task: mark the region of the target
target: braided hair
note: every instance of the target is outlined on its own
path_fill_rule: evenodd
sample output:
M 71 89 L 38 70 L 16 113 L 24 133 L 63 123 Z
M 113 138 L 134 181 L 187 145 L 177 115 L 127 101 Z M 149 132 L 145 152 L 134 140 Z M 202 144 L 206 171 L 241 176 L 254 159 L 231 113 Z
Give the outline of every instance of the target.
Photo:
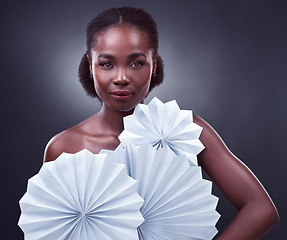
M 122 24 L 127 24 L 132 26 L 141 31 L 144 31 L 147 35 L 149 39 L 151 46 L 153 50 L 154 57 L 157 57 L 157 64 L 156 73 L 152 75 L 149 90 L 149 92 L 156 86 L 162 83 L 164 75 L 163 68 L 163 62 L 161 58 L 158 54 L 158 35 L 156 23 L 148 13 L 142 9 L 135 8 L 131 7 L 123 7 L 121 8 L 113 8 L 106 10 L 99 14 L 93 19 L 89 23 L 87 27 L 87 40 L 86 42 L 87 46 L 87 50 L 81 59 L 78 71 L 79 80 L 89 96 L 98 98 L 90 72 L 88 56 L 91 56 L 91 51 L 94 44 L 98 35 L 108 28 L 115 25 Z

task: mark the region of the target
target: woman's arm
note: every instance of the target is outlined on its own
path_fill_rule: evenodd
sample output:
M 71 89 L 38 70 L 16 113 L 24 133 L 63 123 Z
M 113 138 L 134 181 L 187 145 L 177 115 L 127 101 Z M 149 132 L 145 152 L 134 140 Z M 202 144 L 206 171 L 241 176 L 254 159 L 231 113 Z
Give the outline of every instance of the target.
M 203 130 L 200 139 L 206 148 L 198 155 L 198 159 L 199 163 L 216 184 L 239 212 L 236 217 L 218 239 L 247 240 L 251 240 L 258 239 L 278 222 L 279 217 L 276 209 L 272 201 L 263 187 L 251 171 L 238 159 L 231 153 L 213 128 L 200 118 L 194 114 L 194 122 L 203 127 Z

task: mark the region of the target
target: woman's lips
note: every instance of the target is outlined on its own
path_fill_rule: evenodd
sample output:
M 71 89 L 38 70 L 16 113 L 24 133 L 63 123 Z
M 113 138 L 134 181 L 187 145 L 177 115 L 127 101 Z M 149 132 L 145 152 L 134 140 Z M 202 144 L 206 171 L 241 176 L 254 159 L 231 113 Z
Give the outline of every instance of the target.
M 114 99 L 122 101 L 127 100 L 133 95 L 133 93 L 129 91 L 114 91 L 110 93 L 112 94 L 111 95 Z

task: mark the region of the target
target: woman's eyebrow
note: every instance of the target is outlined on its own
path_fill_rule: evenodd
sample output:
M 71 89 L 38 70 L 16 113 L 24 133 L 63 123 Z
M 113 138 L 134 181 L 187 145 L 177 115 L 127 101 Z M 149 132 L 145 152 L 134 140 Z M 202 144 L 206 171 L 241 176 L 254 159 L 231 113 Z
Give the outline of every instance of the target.
M 138 52 L 136 53 L 131 54 L 128 56 L 130 59 L 134 58 L 142 56 L 140 57 L 146 57 L 146 55 L 140 52 Z
M 135 52 L 137 53 L 133 53 L 128 56 L 129 60 L 130 59 L 136 58 L 141 56 L 142 57 L 146 57 L 146 55 L 145 54 L 140 52 Z M 97 58 L 99 59 L 100 58 L 114 59 L 116 58 L 112 55 L 107 53 L 102 53 L 100 54 L 99 54 Z
M 106 53 L 101 53 L 103 54 L 98 54 L 100 55 L 96 58 L 101 58 L 114 59 L 115 57 L 110 54 Z

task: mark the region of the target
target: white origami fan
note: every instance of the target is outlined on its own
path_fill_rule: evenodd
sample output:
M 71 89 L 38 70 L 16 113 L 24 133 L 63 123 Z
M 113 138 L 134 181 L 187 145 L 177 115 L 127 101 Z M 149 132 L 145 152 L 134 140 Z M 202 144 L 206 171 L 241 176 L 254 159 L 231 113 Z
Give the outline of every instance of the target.
M 201 168 L 197 166 L 190 166 L 187 158 L 182 155 L 177 155 L 167 148 L 156 150 L 151 145 L 147 144 L 137 147 L 128 144 L 124 146 L 121 144 L 114 152 L 115 158 L 109 150 L 107 158 L 112 157 L 117 161 L 126 163 L 128 172 L 130 176 L 138 181 L 138 192 L 144 200 L 144 204 L 141 208 L 141 212 L 145 220 L 138 229 L 140 239 L 146 240 L 150 240 L 154 239 L 159 240 L 174 239 L 178 240 L 193 239 L 212 239 L 217 232 L 215 225 L 220 216 L 215 209 L 219 199 L 211 194 L 212 182 L 202 179 Z
M 119 138 L 121 142 L 131 143 L 135 145 L 140 145 L 148 142 L 158 149 L 162 147 L 167 146 L 177 154 L 183 154 L 187 156 L 190 161 L 191 165 L 197 165 L 197 159 L 196 155 L 204 149 L 204 147 L 199 139 L 202 129 L 202 128 L 193 122 L 193 118 L 192 111 L 186 110 L 180 110 L 180 109 L 175 100 L 165 103 L 165 104 L 155 97 L 148 105 L 138 104 L 135 109 L 133 114 L 124 118 L 124 131 L 120 134 Z
M 94 239 L 107 240 L 138 239 L 137 232 L 137 227 L 143 222 L 143 218 L 139 211 L 143 203 L 142 199 L 136 192 L 137 186 L 136 181 L 128 176 L 124 165 L 115 163 L 100 154 L 95 155 L 87 150 L 83 150 L 75 154 L 68 154 L 64 153 L 53 162 L 44 163 L 38 174 L 28 180 L 28 184 L 27 191 L 20 201 L 20 205 L 22 213 L 19 220 L 19 225 L 23 231 L 27 240 L 52 239 L 61 239 L 90 240 Z

